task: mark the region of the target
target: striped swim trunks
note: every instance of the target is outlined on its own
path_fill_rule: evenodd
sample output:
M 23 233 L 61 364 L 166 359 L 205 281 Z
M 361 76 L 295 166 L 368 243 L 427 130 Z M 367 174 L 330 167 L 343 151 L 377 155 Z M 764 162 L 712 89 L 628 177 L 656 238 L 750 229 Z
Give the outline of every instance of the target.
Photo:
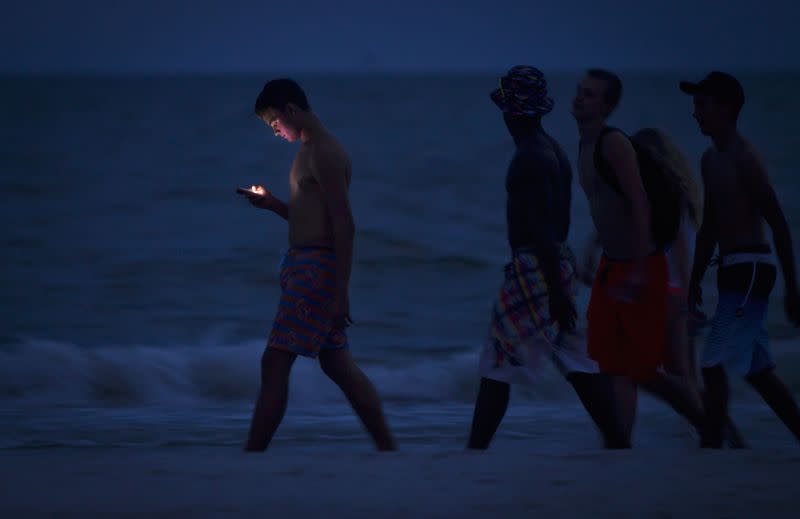
M 348 343 L 345 329 L 333 329 L 331 325 L 331 317 L 328 308 L 334 296 L 335 276 L 335 255 L 331 249 L 314 247 L 292 247 L 286 254 L 280 267 L 280 283 L 282 292 L 267 347 L 285 351 L 312 358 L 316 358 L 320 351 L 347 348 Z

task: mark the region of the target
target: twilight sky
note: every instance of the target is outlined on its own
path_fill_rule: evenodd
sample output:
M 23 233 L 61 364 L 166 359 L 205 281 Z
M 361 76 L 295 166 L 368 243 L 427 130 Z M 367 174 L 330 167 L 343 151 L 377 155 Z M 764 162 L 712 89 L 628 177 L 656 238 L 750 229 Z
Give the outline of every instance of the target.
M 795 26 L 800 17 L 800 4 L 793 0 L 535 0 L 389 1 L 311 0 L 288 2 L 245 0 L 138 0 L 5 0 L 0 11 L 0 73 L 106 72 L 115 73 L 158 72 L 259 72 L 275 70 L 355 70 L 372 68 L 394 70 L 494 70 L 522 62 L 552 69 L 578 69 L 594 65 L 618 68 L 746 69 L 761 68 L 800 68 L 800 33 Z

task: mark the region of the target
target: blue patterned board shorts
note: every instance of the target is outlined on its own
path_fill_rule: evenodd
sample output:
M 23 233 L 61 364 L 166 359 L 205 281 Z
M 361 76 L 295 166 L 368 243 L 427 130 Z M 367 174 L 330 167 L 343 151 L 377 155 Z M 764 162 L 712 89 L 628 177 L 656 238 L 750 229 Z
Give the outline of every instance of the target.
M 768 305 L 768 298 L 774 285 L 776 272 L 774 265 L 757 261 L 742 263 L 735 263 L 723 257 L 719 272 L 719 297 L 716 310 L 701 358 L 701 367 L 706 368 L 723 365 L 744 376 L 753 375 L 775 367 L 770 350 L 769 337 L 765 328 Z M 731 287 L 731 280 L 735 282 L 737 277 L 742 279 L 735 287 Z

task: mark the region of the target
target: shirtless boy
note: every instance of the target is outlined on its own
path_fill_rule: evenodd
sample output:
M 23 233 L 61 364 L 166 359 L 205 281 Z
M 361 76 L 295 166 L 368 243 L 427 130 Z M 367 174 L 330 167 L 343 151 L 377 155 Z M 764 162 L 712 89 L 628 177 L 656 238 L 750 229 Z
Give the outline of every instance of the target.
M 354 224 L 348 197 L 351 169 L 349 157 L 338 140 L 327 130 L 312 111 L 302 88 L 291 79 L 275 79 L 267 83 L 256 100 L 255 113 L 276 135 L 291 143 L 299 141 L 300 145 L 289 174 L 290 198 L 288 204 L 275 197 L 262 186 L 239 190 L 255 207 L 271 211 L 288 222 L 290 248 L 281 265 L 280 280 L 282 293 L 271 333 L 261 360 L 261 384 L 245 451 L 265 451 L 285 412 L 288 395 L 289 373 L 297 355 L 319 359 L 323 372 L 340 387 L 380 450 L 393 450 L 395 445 L 385 420 L 378 395 L 372 383 L 356 365 L 350 353 L 346 333 L 349 323 L 349 281 L 353 254 Z
M 688 297 L 690 308 L 702 304 L 700 284 L 715 248 L 719 246 L 720 259 L 718 273 L 719 300 L 701 360 L 705 388 L 705 403 L 708 425 L 701 441 L 703 447 L 720 448 L 729 397 L 725 366 L 731 368 L 746 379 L 787 426 L 800 440 L 800 411 L 791 393 L 776 375 L 764 324 L 770 294 L 776 280 L 776 271 L 764 225 L 769 225 L 785 281 L 785 310 L 790 323 L 800 327 L 800 305 L 792 245 L 789 228 L 768 176 L 765 165 L 757 150 L 737 129 L 738 116 L 745 102 L 744 90 L 738 80 L 726 73 L 714 71 L 697 83 L 681 82 L 680 89 L 694 98 L 694 116 L 702 133 L 711 138 L 713 145 L 702 155 L 701 166 L 705 197 L 703 221 L 698 235 Z
M 603 253 L 594 278 L 587 316 L 588 324 L 587 338 L 589 356 L 598 363 L 600 372 L 612 377 L 615 414 L 623 439 L 621 447 L 630 447 L 638 390 L 643 387 L 656 394 L 700 428 L 703 423 L 702 412 L 692 400 L 686 387 L 665 376 L 659 371 L 666 359 L 666 348 L 668 273 L 666 256 L 650 225 L 652 208 L 641 176 L 636 152 L 630 139 L 622 132 L 605 124 L 620 101 L 623 86 L 616 74 L 600 69 L 591 69 L 578 85 L 572 109 L 580 135 L 578 166 L 580 183 L 588 199 L 591 215 Z M 607 178 L 615 178 L 619 191 L 613 187 Z

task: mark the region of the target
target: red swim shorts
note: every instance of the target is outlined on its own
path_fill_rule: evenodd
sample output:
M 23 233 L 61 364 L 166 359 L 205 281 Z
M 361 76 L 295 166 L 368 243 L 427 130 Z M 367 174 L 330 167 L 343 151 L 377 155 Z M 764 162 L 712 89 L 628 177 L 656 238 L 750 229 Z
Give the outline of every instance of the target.
M 603 255 L 593 283 L 587 317 L 588 321 L 587 339 L 589 356 L 597 362 L 601 372 L 616 375 L 624 375 L 640 381 L 654 378 L 658 367 L 664 363 L 666 347 L 668 272 L 666 256 L 662 253 L 649 256 L 645 261 L 644 284 L 640 293 L 632 301 L 620 298 L 617 291 L 623 287 L 631 273 L 634 264 L 629 261 L 610 260 Z

